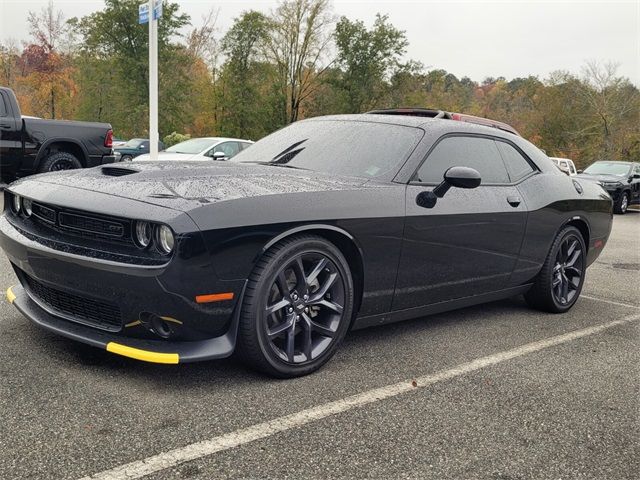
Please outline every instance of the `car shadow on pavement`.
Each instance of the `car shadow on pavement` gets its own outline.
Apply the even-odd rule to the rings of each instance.
[[[29,324],[31,328],[30,336],[41,350],[40,354],[48,357],[62,368],[82,371],[91,375],[115,375],[128,377],[137,381],[147,381],[157,386],[186,389],[201,386],[204,382],[212,384],[240,383],[271,382],[280,381],[250,370],[234,356],[225,359],[175,365],[161,365],[142,362],[117,355],[43,331],[34,325]],[[397,355],[397,346],[406,342],[410,339],[423,338],[428,341],[431,331],[452,325],[480,322],[487,316],[498,317],[513,315],[537,315],[528,309],[522,297],[514,298],[406,321],[349,332],[338,352],[337,356],[314,376],[318,376],[332,368],[332,364],[356,363],[363,356],[369,357],[373,351],[383,355]],[[369,365],[362,365],[362,369],[367,369]]]

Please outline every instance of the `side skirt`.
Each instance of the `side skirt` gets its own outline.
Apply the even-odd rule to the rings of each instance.
[[[433,304],[380,314],[364,317],[356,318],[351,330],[356,330],[370,327],[378,325],[382,325],[435,314],[480,304],[504,299],[524,293],[529,290],[532,284],[527,284],[493,292],[451,300],[440,302]]]

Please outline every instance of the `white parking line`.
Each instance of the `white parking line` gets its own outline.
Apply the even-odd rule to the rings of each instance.
[[[581,293],[580,298],[585,298],[590,300],[602,302],[634,309],[640,309],[640,305],[637,305],[610,300],[583,294],[582,295]]]
[[[449,369],[368,391],[314,407],[212,438],[168,451],[137,461],[123,465],[84,478],[81,480],[98,480],[136,479],[190,461],[198,459],[280,433],[321,419],[406,393],[440,382],[518,357],[604,331],[640,319],[640,314],[635,314],[618,320],[552,337],[474,360]]]

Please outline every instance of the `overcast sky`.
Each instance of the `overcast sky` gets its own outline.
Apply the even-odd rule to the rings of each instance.
[[[391,1],[371,0],[333,0],[334,14],[362,20],[370,26],[376,12],[389,14],[390,20],[396,27],[406,31],[409,42],[407,57],[421,62],[429,68],[444,69],[460,77],[468,76],[479,82],[488,76],[510,78],[533,74],[543,78],[555,70],[567,70],[578,74],[585,60],[614,61],[620,63],[619,74],[630,78],[635,84],[640,85],[640,0],[614,1],[495,1],[473,0],[462,1],[400,0]],[[276,0],[229,1],[177,0],[183,11],[189,14],[194,25],[199,25],[202,16],[212,8],[220,8],[219,25],[222,34],[243,10],[255,9],[267,12],[277,4]],[[0,40],[11,38],[21,41],[28,39],[26,20],[29,10],[39,11],[49,0],[0,0]],[[54,4],[67,18],[86,15],[103,7],[102,0],[55,0]]]

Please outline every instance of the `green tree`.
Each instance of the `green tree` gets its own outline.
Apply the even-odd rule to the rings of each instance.
[[[220,87],[218,91],[218,108],[220,112],[218,120],[218,129],[221,134],[242,138],[259,138],[278,126],[277,119],[273,118],[275,100],[269,89],[270,85],[274,80],[275,72],[271,65],[265,62],[262,53],[269,30],[269,21],[265,15],[256,11],[243,12],[237,19],[221,41],[222,51],[227,59],[222,69]]]
[[[358,113],[375,105],[388,92],[388,85],[387,80],[401,67],[400,60],[404,54],[408,43],[404,32],[397,29],[388,22],[388,16],[378,14],[371,30],[367,29],[362,21],[352,21],[343,16],[337,24],[334,35],[337,51],[337,64],[342,72],[336,82],[336,87],[344,92],[346,99],[345,111],[351,113]]]
[[[103,94],[101,98],[116,102],[110,108],[113,123],[119,133],[130,135],[140,135],[147,131],[148,104],[148,26],[137,24],[139,0],[105,0],[105,8],[80,19],[71,19],[69,25],[80,37],[81,52],[84,56],[84,70],[79,77],[82,82],[93,76],[91,70],[101,62],[108,64],[111,74],[107,77],[110,85],[100,85],[95,80],[87,83],[87,94],[83,96],[83,101],[89,104],[81,107],[82,112],[100,110],[94,104],[96,87]],[[176,125],[187,118],[185,111],[189,104],[184,102],[189,95],[189,78],[191,58],[185,47],[171,42],[181,28],[188,24],[190,17],[179,12],[179,4],[166,2],[163,7],[163,14],[158,26],[159,80],[159,124],[161,133],[182,130],[182,125]]]

